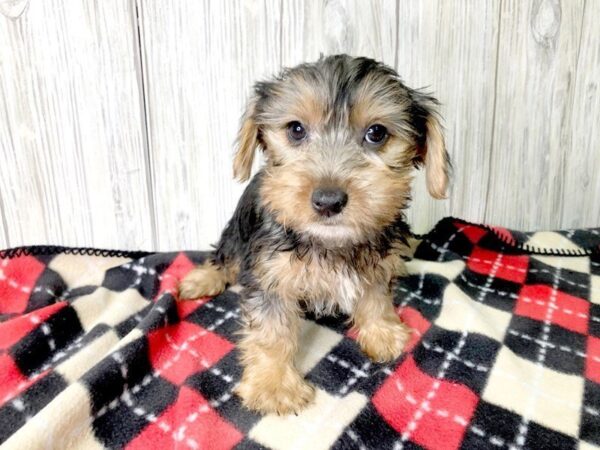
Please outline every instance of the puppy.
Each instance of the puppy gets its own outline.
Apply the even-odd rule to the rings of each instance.
[[[256,150],[263,150],[266,164],[250,181],[208,262],[190,272],[180,284],[180,298],[189,299],[220,294],[228,284],[240,283],[244,326],[239,346],[243,375],[236,391],[247,408],[263,413],[294,414],[311,402],[315,392],[294,366],[301,313],[305,307],[318,315],[340,312],[347,314],[356,330],[359,347],[375,362],[387,362],[399,357],[410,333],[393,308],[392,287],[393,278],[402,274],[410,231],[402,215],[409,202],[413,168],[425,165],[428,190],[434,198],[444,198],[448,180],[448,159],[434,98],[405,86],[393,69],[371,59],[337,55],[285,70],[273,80],[257,83],[242,120],[234,163],[234,176],[241,181],[249,180]]]

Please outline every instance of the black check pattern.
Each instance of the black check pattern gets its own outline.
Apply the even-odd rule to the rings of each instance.
[[[33,247],[0,252],[0,442],[8,448],[233,448],[401,448],[405,449],[556,448],[600,448],[600,230],[525,233],[484,226],[449,218],[440,222],[421,242],[405,276],[394,287],[398,315],[414,330],[405,353],[393,364],[374,364],[362,354],[343,318],[305,316],[298,367],[318,390],[314,405],[296,417],[261,416],[245,409],[233,392],[241,377],[236,345],[240,321],[240,300],[235,290],[193,302],[177,302],[176,283],[206,255],[200,252],[136,253]]]

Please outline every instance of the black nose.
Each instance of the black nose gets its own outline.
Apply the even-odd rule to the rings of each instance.
[[[348,202],[348,195],[342,190],[338,188],[317,188],[312,195],[312,206],[316,212],[323,216],[330,217],[341,212]]]

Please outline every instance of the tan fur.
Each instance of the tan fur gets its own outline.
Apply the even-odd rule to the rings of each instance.
[[[442,199],[446,198],[447,194],[448,176],[448,165],[444,139],[441,125],[437,119],[432,116],[427,121],[427,127],[428,131],[426,143],[425,165],[427,186],[430,194],[435,198]]]
[[[369,76],[361,85],[355,96],[354,106],[350,115],[350,123],[356,130],[365,131],[368,126],[378,123],[384,125],[396,135],[409,141],[411,137],[412,132],[408,124],[409,114],[408,109],[410,105],[408,98],[400,99],[396,101],[390,101],[393,94],[393,89],[389,80],[381,80],[376,77]]]
[[[251,313],[238,346],[240,353],[240,361],[244,369],[242,378],[235,391],[240,397],[247,408],[263,413],[289,414],[297,412],[309,404],[314,398],[314,388],[305,381],[294,365],[294,356],[297,350],[299,315],[295,301],[279,305],[280,313],[274,317]]]
[[[260,126],[279,127],[283,126],[292,121],[299,121],[306,125],[310,130],[314,130],[321,125],[326,120],[327,102],[327,93],[324,89],[297,75],[293,75],[277,87],[277,91],[269,106],[268,111],[263,111],[257,115],[257,121]]]
[[[237,137],[237,149],[234,159],[233,170],[235,178],[243,182],[250,178],[253,161],[257,149],[263,147],[259,139],[259,130],[266,120],[272,126],[283,126],[291,121],[300,120],[310,128],[315,129],[324,119],[325,104],[322,97],[318,96],[313,86],[305,80],[298,77],[290,82],[294,88],[285,96],[279,97],[277,102],[272,105],[272,111],[268,113],[263,113],[259,119],[256,109],[256,99],[254,98],[249,101],[242,119],[242,123]]]
[[[251,100],[243,117],[237,141],[237,150],[234,158],[233,169],[234,177],[240,181],[245,181],[249,179],[256,150],[259,145],[258,134],[259,130],[254,118],[255,112],[256,100]]]
[[[411,172],[413,155],[406,151],[406,147],[400,139],[390,139],[378,155],[362,151],[350,152],[326,159],[321,148],[312,148],[300,152],[288,144],[277,132],[266,132],[265,137],[272,161],[278,161],[277,165],[269,165],[262,185],[261,196],[265,205],[281,224],[303,232],[312,233],[319,219],[311,204],[310,198],[314,190],[320,185],[333,185],[340,186],[348,193],[349,201],[343,212],[331,221],[336,227],[335,233],[340,244],[365,242],[395,219],[399,211],[407,206],[412,178]],[[388,163],[393,161],[395,166],[401,167],[400,172],[391,170]]]
[[[302,300],[318,312],[327,313],[343,312],[349,314],[361,300],[368,286],[382,285],[388,287],[392,278],[405,273],[404,262],[400,255],[406,252],[406,248],[402,246],[396,249],[387,257],[375,262],[361,262],[358,258],[350,266],[346,260],[332,258],[324,263],[318,256],[309,254],[300,259],[292,252],[281,252],[274,255],[266,254],[259,259],[255,272],[264,290],[275,293],[281,299],[291,302]]]
[[[235,282],[237,275],[237,268],[229,268],[231,269],[217,267],[210,262],[206,262],[190,271],[179,284],[179,298],[183,300],[195,299],[208,296],[214,296],[222,293],[227,285]]]
[[[393,307],[392,296],[388,287],[383,285],[372,285],[366,290],[361,300],[357,305],[352,317],[353,323],[358,332],[357,340],[362,350],[375,362],[390,362],[400,355],[410,335],[410,329],[401,322]]]
[[[235,392],[242,399],[244,406],[251,410],[264,414],[275,413],[281,415],[296,413],[300,411],[312,402],[315,394],[314,387],[305,381],[302,376],[282,355],[277,349],[266,350],[261,341],[254,344],[239,343],[243,347],[241,359],[241,363],[245,368],[242,379]]]
[[[330,314],[339,310],[346,313],[350,313],[356,301],[362,294],[364,278],[358,271],[351,268],[342,267],[343,263],[339,262],[334,265],[325,265],[317,258],[311,258],[307,256],[304,260],[300,260],[291,252],[281,252],[271,257],[265,255],[257,265],[256,274],[259,278],[262,286],[286,301],[296,301],[300,299],[307,303],[310,303],[313,309],[320,313]]]

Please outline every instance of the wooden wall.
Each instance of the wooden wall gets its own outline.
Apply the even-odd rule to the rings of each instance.
[[[282,67],[317,58],[321,52],[372,56],[395,67],[411,87],[426,87],[440,99],[455,173],[451,198],[441,202],[428,198],[422,176],[417,177],[410,219],[417,231],[424,231],[446,214],[523,229],[600,226],[600,26],[600,0],[541,1],[393,0],[248,0],[242,1],[180,0],[173,2],[154,0],[11,0],[0,2],[0,247],[39,243],[149,249],[205,248],[217,239],[243,188],[231,179],[231,159],[238,120],[253,81],[271,75]]]

